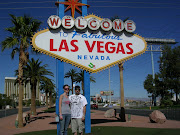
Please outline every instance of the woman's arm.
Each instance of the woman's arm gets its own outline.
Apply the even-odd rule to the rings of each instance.
[[[59,102],[59,116],[61,120],[63,119],[62,114],[61,108],[62,106],[62,101],[63,95],[64,94],[60,95]]]

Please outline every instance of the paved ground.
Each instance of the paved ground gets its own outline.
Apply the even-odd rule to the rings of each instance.
[[[19,133],[35,131],[47,130],[52,129],[56,129],[55,114],[56,113],[42,113],[42,110],[46,109],[44,108],[39,108],[38,110],[37,108],[38,115],[33,117],[30,123],[25,126],[24,128],[18,129],[15,127],[15,123],[16,115],[12,115],[7,117],[1,118],[0,119],[0,131],[1,135],[11,135]],[[180,121],[168,120],[163,124],[150,123],[148,117],[132,115],[131,117],[131,121],[123,122],[118,122],[116,118],[104,118],[104,111],[92,110],[91,117],[92,126],[113,126],[132,127],[137,127],[156,128],[180,128]]]

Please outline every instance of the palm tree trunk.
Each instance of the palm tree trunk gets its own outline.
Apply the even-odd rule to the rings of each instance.
[[[73,79],[71,79],[72,85],[72,95],[73,93]]]
[[[18,127],[21,128],[23,127],[23,110],[22,112],[23,106],[23,92],[22,94],[23,89],[23,85],[21,81],[20,80],[19,89],[19,102],[18,115]]]
[[[82,87],[83,94],[84,96],[84,80],[82,80],[82,85],[81,83]]]
[[[153,97],[153,93],[151,99],[152,97],[152,106],[154,104],[153,100],[154,101]]]
[[[178,102],[178,92],[174,92],[176,93],[176,102]]]
[[[36,84],[31,84],[31,115],[36,115]]]
[[[48,93],[46,91],[46,106],[48,109]]]
[[[51,109],[52,106],[52,92],[50,92],[49,95],[50,102],[49,105]]]
[[[173,90],[171,88],[171,100],[173,97]]]
[[[119,65],[120,79],[120,86],[121,100],[121,107],[120,118],[122,122],[125,122],[126,121],[125,116],[124,102],[124,93],[123,80],[123,63],[122,63],[120,64]]]
[[[19,101],[18,116],[18,127],[21,128],[23,127],[23,110],[22,112],[23,104],[23,80],[22,82],[23,76],[23,57],[22,59],[23,53],[23,49],[21,44],[20,48],[19,61],[18,73],[19,87]]]

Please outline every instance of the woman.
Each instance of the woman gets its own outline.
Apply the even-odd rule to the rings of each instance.
[[[69,95],[69,86],[67,85],[65,85],[63,86],[64,92],[61,96],[60,94],[59,105],[59,110],[60,126],[60,135],[67,135],[67,130],[70,122],[71,116],[70,103],[68,95]]]

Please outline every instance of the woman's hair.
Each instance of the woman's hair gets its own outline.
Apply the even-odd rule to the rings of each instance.
[[[63,84],[63,90],[67,85],[69,88],[69,85],[65,84],[64,86]]]

